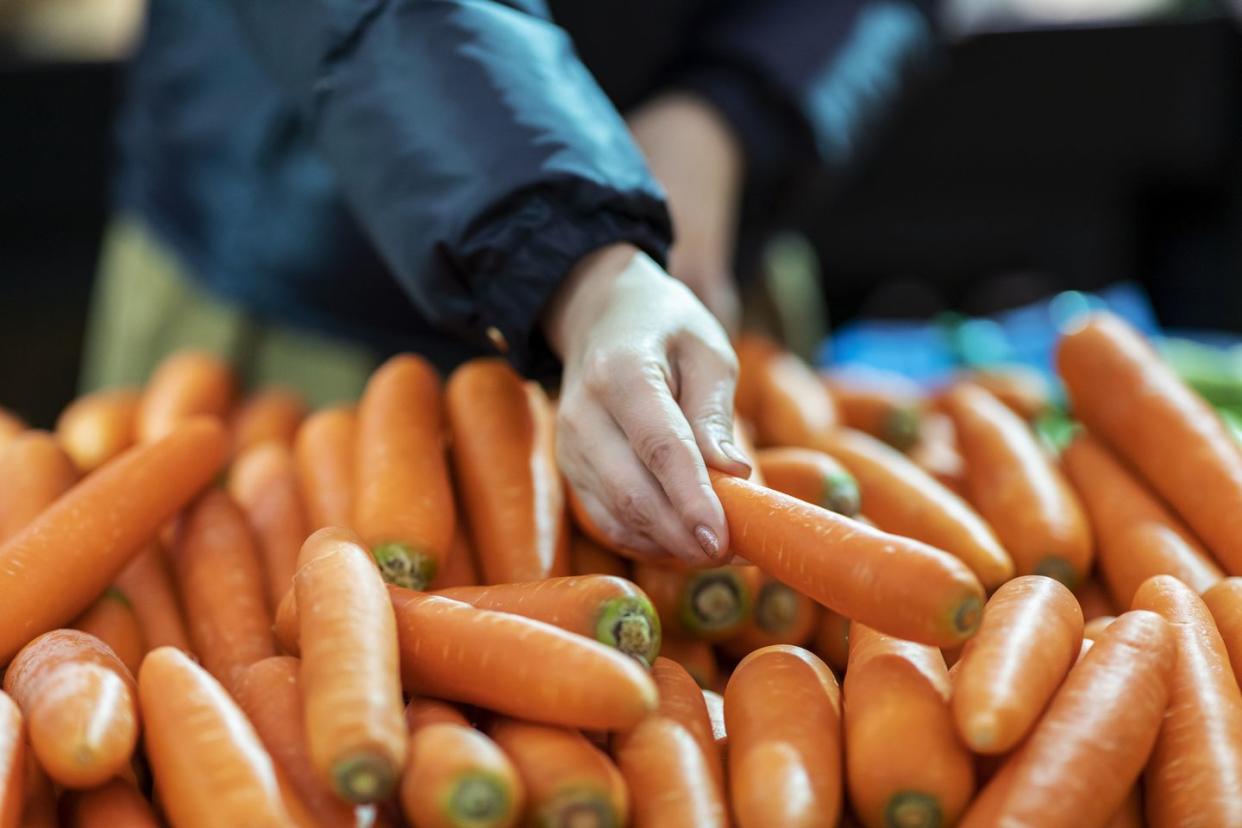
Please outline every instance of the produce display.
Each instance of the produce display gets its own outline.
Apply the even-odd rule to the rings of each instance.
[[[275,387],[242,393],[230,367],[204,352],[170,355],[142,389],[110,389],[75,400],[48,434],[0,410],[0,828],[314,826],[771,828],[850,825],[877,828],[1242,825],[1242,576],[1242,517],[1242,449],[1216,413],[1131,327],[1106,313],[1079,318],[1063,335],[1056,357],[1075,428],[1055,447],[1033,425],[1052,408],[1051,389],[1026,373],[974,370],[934,389],[876,372],[818,372],[772,342],[750,334],[739,341],[738,436],[753,461],[748,478],[710,472],[728,522],[733,562],[697,571],[609,545],[555,467],[555,399],[497,359],[473,360],[443,379],[418,355],[396,355],[373,374],[360,400],[310,412],[295,392]]]

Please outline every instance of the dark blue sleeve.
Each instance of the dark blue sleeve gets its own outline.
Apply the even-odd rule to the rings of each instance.
[[[232,0],[234,9],[261,60],[299,107],[320,149],[336,171],[347,202],[413,301],[434,325],[484,347],[499,342],[520,370],[540,374],[554,364],[538,329],[539,313],[566,274],[583,255],[605,244],[628,240],[662,261],[672,233],[661,193],[620,117],[578,59],[566,34],[549,20],[541,3],[504,3],[487,0]]]

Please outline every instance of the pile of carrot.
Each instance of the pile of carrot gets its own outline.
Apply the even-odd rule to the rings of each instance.
[[[1051,405],[1050,389],[1021,371],[971,372],[933,390],[876,372],[820,375],[772,342],[751,336],[739,342],[738,436],[752,458],[748,477],[710,473],[730,527],[732,563],[695,570],[614,548],[576,505],[554,463],[555,400],[499,360],[469,361],[444,380],[419,356],[397,355],[374,372],[360,400],[311,412],[295,392],[271,387],[243,394],[230,367],[205,352],[167,358],[144,387],[91,393],[68,406],[53,432],[35,430],[0,410],[0,826],[413,826],[431,828],[695,826],[1223,826],[1242,825],[1242,581],[1242,527],[1242,451],[1213,412],[1124,322],[1096,314],[1064,333],[1056,360],[1078,431],[1059,452],[1037,438],[1031,422]]]

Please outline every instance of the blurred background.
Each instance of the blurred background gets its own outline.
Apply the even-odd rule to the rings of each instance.
[[[1024,344],[1058,314],[1094,300],[1121,304],[1138,322],[1228,346],[1242,331],[1242,87],[1242,48],[1236,6],[1204,0],[956,0],[940,7],[945,57],[855,169],[835,184],[831,198],[807,213],[797,231],[769,248],[763,267],[815,267],[823,271],[823,308],[836,336],[816,348],[822,359],[876,361],[914,373],[936,371],[942,347],[953,359],[1028,360]],[[0,331],[0,386],[5,404],[36,424],[47,426],[75,391],[85,318],[107,212],[115,112],[126,58],[140,34],[143,0],[0,0]]]

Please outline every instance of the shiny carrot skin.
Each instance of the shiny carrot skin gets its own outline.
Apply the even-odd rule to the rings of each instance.
[[[651,602],[640,588],[625,579],[602,575],[556,577],[536,582],[453,588],[438,591],[434,594],[464,602],[479,608],[516,614],[546,622],[615,648],[649,666],[659,652],[661,635],[660,620]]]
[[[877,371],[847,371],[823,374],[823,379],[837,405],[844,425],[869,434],[901,451],[909,449],[917,440],[923,400],[922,390],[917,384],[901,375]]]
[[[294,824],[284,800],[277,769],[249,721],[217,681],[176,648],[166,647],[154,651],[144,660],[139,677],[139,692],[145,731],[144,741],[162,808],[176,828],[192,828],[241,825],[280,828]]]
[[[166,645],[192,652],[186,627],[164,552],[156,543],[150,543],[134,556],[117,577],[116,585],[129,600],[148,649]]]
[[[1029,732],[1077,658],[1083,636],[1082,612],[1073,594],[1059,582],[1043,576],[1021,576],[1003,585],[988,601],[979,632],[964,647],[953,683],[952,711],[957,730],[964,743],[975,753],[996,754],[1008,752]]]
[[[233,452],[235,456],[265,442],[275,442],[287,448],[292,449],[297,432],[307,413],[306,402],[299,393],[287,388],[275,386],[258,390],[242,401],[234,413],[230,423],[233,439]]]
[[[452,543],[443,565],[431,584],[433,589],[443,589],[462,586],[477,586],[481,580],[475,558],[475,552],[466,534],[461,521],[457,521]]]
[[[844,673],[848,660],[850,620],[836,612],[826,609],[821,611],[820,618],[813,640],[811,649],[833,669],[839,673]]]
[[[1138,333],[1117,317],[1097,313],[1072,332],[1063,336],[1057,352],[1057,367],[1066,387],[1074,414],[1090,431],[1131,464],[1165,501],[1171,505],[1229,572],[1242,572],[1242,453],[1218,415],[1168,367]]]
[[[432,724],[447,723],[470,727],[470,722],[458,707],[446,702],[429,698],[412,697],[406,706],[404,715],[408,731],[412,735],[422,728]]]
[[[1104,828],[1146,828],[1147,823],[1144,817],[1141,792],[1140,786],[1135,785],[1131,790],[1116,813],[1109,819]]]
[[[61,413],[56,423],[56,437],[79,470],[84,474],[94,470],[130,447],[135,439],[135,423],[140,396],[132,387],[98,391],[78,398]]]
[[[27,760],[26,739],[23,716],[16,702],[6,693],[0,691],[0,828],[17,828],[21,823],[25,783],[25,771]]]
[[[805,448],[786,447],[765,449],[758,452],[755,457],[764,479],[764,485],[809,503],[849,517],[857,516],[860,506],[860,493],[857,481],[840,463],[821,451]]]
[[[954,824],[966,807],[974,788],[974,762],[967,748],[958,740],[949,706],[950,684],[943,658],[937,649],[889,637],[856,622],[851,629],[849,662],[845,675],[844,727],[848,785],[855,812],[865,826]]]
[[[636,728],[620,737],[614,749],[617,764],[630,792],[633,810],[632,825],[636,828],[680,828],[684,826],[723,827],[729,825],[723,794],[719,785],[708,769],[703,751],[691,733],[675,720],[656,715],[642,722]]]
[[[754,422],[756,429],[755,441],[760,447],[789,446],[813,448],[818,446],[821,440],[838,426],[840,417],[834,399],[811,368],[793,353],[779,353],[762,362],[759,379],[759,407]]]
[[[628,792],[622,775],[607,756],[576,731],[512,719],[498,719],[489,729],[490,735],[516,767],[526,792],[526,825],[571,826],[578,824],[601,826],[622,826],[627,824],[629,815]]]
[[[708,712],[714,740],[718,749],[722,751],[727,750],[728,736],[724,713],[724,698],[720,693],[707,689],[701,689]]]
[[[183,519],[174,555],[174,567],[195,653],[208,671],[227,687],[232,687],[242,669],[252,663],[276,654],[260,561],[253,537],[240,509],[224,491],[216,489],[209,491],[190,508]]]
[[[13,439],[0,453],[0,544],[14,536],[77,482],[78,472],[73,462],[52,435],[44,431],[30,430]]]
[[[477,359],[460,366],[449,379],[445,396],[453,437],[452,455],[456,479],[484,578],[487,583],[527,581],[568,574],[568,524],[563,483],[556,464],[553,442],[554,414],[544,392],[535,385],[524,383],[508,364],[498,359]]]
[[[353,526],[366,542],[389,582],[421,590],[430,584],[449,551],[454,531],[455,509],[444,452],[444,429],[441,387],[437,372],[426,360],[408,353],[393,357],[372,374],[359,404],[354,469]]]
[[[779,645],[757,650],[745,658],[733,672],[724,695],[728,744],[729,788],[733,812],[740,828],[771,826],[810,826],[835,825],[842,806],[842,749],[840,692],[835,678],[823,662],[802,648]]]
[[[715,782],[717,790],[723,790],[724,774],[721,754],[717,745],[709,710],[701,688],[684,667],[668,658],[656,658],[651,674],[659,692],[659,705],[656,716],[673,720],[687,731],[695,741],[703,754],[706,770]]]
[[[331,526],[347,527],[353,524],[354,465],[357,418],[353,408],[343,406],[320,410],[307,418],[298,430],[294,447],[300,487],[305,503],[310,530]]]
[[[701,688],[714,689],[722,686],[720,670],[715,653],[710,643],[699,639],[665,636],[662,640],[660,655],[677,663],[684,668]]]
[[[1115,615],[1117,610],[1112,600],[1093,576],[1073,591],[1082,609],[1084,619],[1088,621],[1103,615]]]
[[[298,486],[296,464],[291,451],[284,445],[274,442],[267,442],[245,450],[237,456],[231,468],[228,489],[235,501],[242,509],[258,545],[262,561],[268,606],[274,609],[291,586],[301,545],[311,532]]]
[[[1177,643],[1177,659],[1171,682],[1169,706],[1145,771],[1148,821],[1156,828],[1169,826],[1242,824],[1242,694],[1229,666],[1228,653],[1206,605],[1193,589],[1170,575],[1157,575],[1144,582],[1134,596],[1133,609],[1154,611],[1168,622]]]
[[[94,636],[104,642],[117,656],[131,673],[135,675],[148,647],[132,605],[127,596],[115,587],[109,587],[99,599],[73,623],[73,627]]]
[[[919,542],[875,530],[858,522],[735,478],[713,473],[713,486],[722,503],[729,525],[732,549],[774,577],[833,610],[894,635],[939,646],[953,646],[967,639],[977,628],[983,605],[983,589],[977,579],[957,558]]]
[[[133,677],[112,651],[101,640],[75,630],[56,630],[36,638],[16,656],[5,675],[4,689],[22,709],[33,752],[48,775],[62,785],[81,789],[101,784],[128,764],[138,737],[137,703]]]
[[[1219,567],[1179,520],[1103,445],[1085,432],[1080,432],[1061,454],[1062,464],[1089,515],[1097,542],[1098,569],[1115,603],[1127,607],[1139,586],[1149,577],[1159,574],[1173,574],[1199,592],[1203,592],[1224,577]]]
[[[202,421],[185,424],[160,442],[130,450],[71,489],[18,534],[0,547],[0,620],[0,664],[6,663],[22,645],[39,634],[66,623],[88,607],[143,545],[216,474],[226,458],[227,439],[220,425]]]
[[[626,560],[581,534],[575,534],[571,539],[569,550],[570,571],[575,575],[599,574],[630,578],[630,568]]]
[[[1093,641],[1101,637],[1104,632],[1117,618],[1111,615],[1105,615],[1103,616],[1098,616],[1085,624],[1083,630],[1083,636],[1084,640]]]
[[[739,568],[748,586],[753,605],[749,620],[736,635],[721,643],[725,651],[739,658],[754,650],[775,644],[805,645],[812,637],[818,626],[820,607],[809,598],[752,566]]]
[[[157,366],[142,394],[135,417],[135,435],[138,442],[149,443],[164,437],[185,421],[198,416],[207,416],[225,420],[233,403],[235,383],[231,368],[216,356],[202,351],[187,350],[171,354]]]
[[[752,598],[739,567],[727,566],[696,570],[682,570],[641,563],[634,565],[634,582],[649,597],[657,612],[663,629],[676,636],[698,638],[709,641],[720,641],[737,633],[750,617]]]
[[[1228,577],[1208,590],[1202,596],[1213,617],[1215,624],[1228,652],[1230,661],[1235,677],[1242,676],[1242,577]]]
[[[756,420],[762,404],[762,388],[766,362],[780,352],[780,348],[776,343],[765,336],[753,333],[746,333],[733,343],[739,364],[738,380],[735,395],[735,407],[742,418],[753,424]]]
[[[131,783],[118,779],[114,779],[99,787],[71,794],[68,798],[67,809],[67,825],[71,828],[159,828],[160,824],[149,802]]]
[[[957,442],[956,431],[950,418],[942,412],[929,409],[921,415],[918,436],[906,453],[911,461],[953,493],[963,497],[965,490],[965,462],[961,455]]]
[[[1133,611],[1118,618],[1069,675],[1027,740],[1016,750],[976,798],[960,824],[965,828],[1013,824],[1042,828],[1102,824],[1117,811],[1135,783],[1155,743],[1167,707],[1177,653],[1175,636],[1161,616],[1145,611]]]
[[[349,542],[327,529],[313,534],[306,542],[302,563],[293,579],[299,612],[299,643],[301,654],[301,681],[309,753],[317,769],[343,800],[363,804],[385,800],[396,788],[406,755],[406,734],[399,674],[396,620],[379,571],[361,541]]]
[[[278,606],[272,628],[273,635],[280,650],[286,655],[298,656],[300,652],[298,627],[299,623],[295,592],[291,587]]]
[[[466,725],[440,722],[426,725],[412,734],[409,744],[409,759],[402,778],[400,796],[403,811],[410,823],[424,828],[504,828],[517,824],[525,805],[525,789],[513,763],[490,738]]]
[[[967,565],[987,588],[993,589],[1014,575],[1014,563],[991,529],[974,509],[896,450],[861,432],[842,429],[823,442],[822,448],[850,471],[859,485],[866,514],[883,530],[916,539],[953,554]]]

